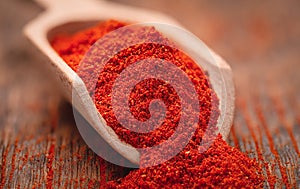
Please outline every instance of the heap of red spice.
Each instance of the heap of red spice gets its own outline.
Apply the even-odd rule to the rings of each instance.
[[[180,119],[180,100],[173,87],[163,81],[156,79],[149,79],[138,84],[130,94],[129,103],[131,112],[139,121],[144,121],[150,118],[149,105],[153,99],[160,99],[165,103],[167,110],[165,120],[160,127],[149,133],[137,133],[124,128],[115,117],[111,100],[112,87],[116,79],[125,68],[134,63],[149,58],[159,58],[173,63],[189,77],[195,87],[200,105],[200,111],[192,109],[188,112],[199,117],[199,121],[196,126],[196,130],[189,142],[181,152],[171,159],[159,165],[133,170],[124,178],[116,181],[112,181],[102,187],[113,188],[184,188],[207,187],[237,188],[244,187],[249,188],[262,187],[263,181],[260,168],[256,161],[249,158],[244,154],[227,144],[220,135],[216,137],[212,132],[210,136],[214,141],[207,151],[199,153],[199,145],[204,133],[209,126],[216,129],[217,119],[219,115],[217,96],[210,86],[208,78],[195,62],[184,53],[167,45],[152,43],[140,43],[120,51],[105,64],[97,82],[95,91],[91,88],[89,76],[97,71],[97,64],[91,65],[94,69],[86,69],[87,73],[80,74],[86,84],[88,89],[94,96],[94,103],[108,125],[115,131],[119,138],[135,147],[142,148],[154,146],[168,139],[173,134]],[[56,36],[52,42],[53,47],[73,70],[77,71],[80,62],[86,53],[95,42],[109,32],[117,29],[127,24],[116,21],[107,21],[90,28],[71,35],[67,34]],[[113,38],[106,44],[105,49],[113,48],[113,45],[131,42],[140,39],[157,41],[157,39],[165,44],[174,44],[152,27],[141,27],[133,30],[129,29],[124,31],[132,34],[130,38],[123,39]],[[159,156],[163,152],[158,152],[148,157],[141,156],[141,162],[146,164]],[[192,130],[187,129],[180,131],[183,136]],[[155,69],[155,62],[152,67]]]

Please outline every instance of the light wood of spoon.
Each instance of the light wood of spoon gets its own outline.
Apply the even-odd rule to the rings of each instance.
[[[27,25],[24,30],[25,34],[32,43],[34,43],[46,58],[48,63],[54,72],[62,85],[65,96],[107,143],[115,150],[134,164],[139,164],[140,156],[139,152],[132,146],[121,141],[115,133],[106,123],[96,108],[83,82],[78,76],[54,50],[51,46],[48,39],[48,34],[52,29],[70,22],[79,21],[104,20],[113,19],[132,22],[160,22],[180,26],[180,24],[171,18],[160,13],[139,8],[135,8],[101,1],[89,0],[37,0],[40,4],[44,6],[47,10],[34,20]],[[205,69],[209,74],[212,85],[220,100],[220,105],[221,115],[218,121],[218,127],[221,134],[226,139],[230,130],[232,122],[234,109],[234,90],[231,69],[227,63],[212,51],[211,52],[214,58],[218,62],[218,66],[209,65]],[[224,82],[226,86],[224,92]],[[219,75],[221,70],[222,76]]]

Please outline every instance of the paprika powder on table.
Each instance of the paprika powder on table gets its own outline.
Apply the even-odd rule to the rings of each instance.
[[[199,103],[201,109],[196,111],[190,110],[190,114],[197,114],[199,121],[196,126],[196,130],[189,142],[176,156],[165,162],[154,166],[133,170],[125,177],[116,181],[111,181],[104,185],[103,188],[191,188],[205,187],[210,188],[216,187],[229,188],[251,188],[263,186],[263,179],[260,167],[255,160],[250,159],[244,154],[234,148],[229,146],[222,138],[220,134],[218,136],[212,135],[213,144],[203,153],[199,153],[199,144],[209,124],[213,129],[217,130],[216,125],[219,114],[218,103],[218,99],[214,91],[210,86],[208,77],[194,61],[184,53],[177,49],[163,45],[148,43],[142,43],[123,50],[112,57],[104,67],[98,78],[97,84],[95,89],[89,87],[89,74],[84,74],[80,75],[86,84],[89,91],[93,91],[94,98],[94,102],[99,112],[105,120],[108,126],[112,128],[121,140],[137,148],[142,148],[154,146],[168,139],[174,133],[181,115],[180,100],[173,87],[161,80],[155,78],[140,82],[131,92],[128,100],[131,112],[134,117],[140,121],[144,121],[150,118],[149,105],[153,99],[161,99],[166,105],[166,115],[164,120],[160,127],[148,133],[137,133],[124,128],[118,121],[112,108],[111,95],[113,85],[116,79],[125,68],[138,61],[148,58],[158,58],[171,62],[183,71],[193,83],[198,96]],[[74,71],[78,71],[79,64],[86,53],[95,42],[106,34],[112,31],[127,25],[127,24],[118,21],[110,20],[74,34],[60,35],[56,36],[51,42],[53,47],[65,61]],[[168,44],[173,42],[171,42],[153,27],[145,27],[132,32],[132,38],[159,38]],[[147,157],[141,156],[141,163],[146,165],[148,161],[152,161],[161,153],[159,152]],[[188,134],[189,129],[181,131],[183,135]]]

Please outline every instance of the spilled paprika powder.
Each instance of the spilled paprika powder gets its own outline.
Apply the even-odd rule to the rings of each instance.
[[[122,50],[112,57],[104,67],[98,78],[95,90],[90,83],[89,72],[96,72],[98,64],[92,65],[93,69],[89,68],[84,72],[80,74],[88,89],[94,96],[93,100],[99,112],[105,120],[108,126],[112,128],[121,140],[137,148],[143,148],[157,145],[171,137],[175,130],[181,117],[180,100],[173,87],[159,79],[148,79],[137,84],[131,93],[128,100],[131,112],[137,120],[144,121],[150,118],[149,105],[153,99],[161,99],[166,105],[166,116],[162,124],[156,129],[148,133],[137,133],[124,128],[118,121],[112,108],[111,95],[113,84],[123,70],[130,65],[138,61],[150,58],[158,58],[171,62],[183,71],[193,83],[198,96],[201,111],[192,109],[188,112],[200,118],[196,126],[196,130],[187,145],[173,158],[159,165],[133,170],[125,177],[116,181],[111,181],[100,187],[107,188],[197,188],[202,187],[211,188],[215,187],[228,188],[251,188],[263,186],[263,179],[260,167],[255,160],[250,159],[244,154],[227,144],[218,133],[217,137],[213,134],[209,135],[215,142],[203,153],[199,153],[199,144],[209,125],[217,132],[217,121],[219,116],[218,99],[215,92],[210,86],[207,76],[191,58],[179,50],[166,45],[151,43],[141,43]],[[85,54],[95,42],[106,34],[128,24],[117,21],[110,20],[74,34],[58,35],[51,42],[53,47],[65,61],[74,71],[78,71],[80,63]],[[132,33],[132,38],[126,40],[134,41],[141,38],[158,39],[166,44],[174,44],[153,27],[146,26],[126,31]],[[149,161],[154,161],[162,152],[158,152],[149,156],[141,156],[141,164],[145,164]],[[187,129],[180,131],[184,136],[192,130]],[[111,39],[115,43],[126,43],[121,40]],[[112,48],[108,42],[104,48]],[[151,65],[155,70],[155,64]]]

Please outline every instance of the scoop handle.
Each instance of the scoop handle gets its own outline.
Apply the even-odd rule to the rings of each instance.
[[[79,3],[83,1],[83,0],[37,0],[34,1],[38,3],[38,4],[46,9],[49,9],[53,7],[62,6],[63,4],[67,4],[69,6],[74,6]],[[85,2],[90,1],[96,1],[94,0],[84,0],[85,1]],[[97,0],[99,1],[101,0]]]
[[[59,0],[35,0],[35,2],[36,2],[41,6],[44,8],[48,9],[49,8],[59,3],[61,1]]]

